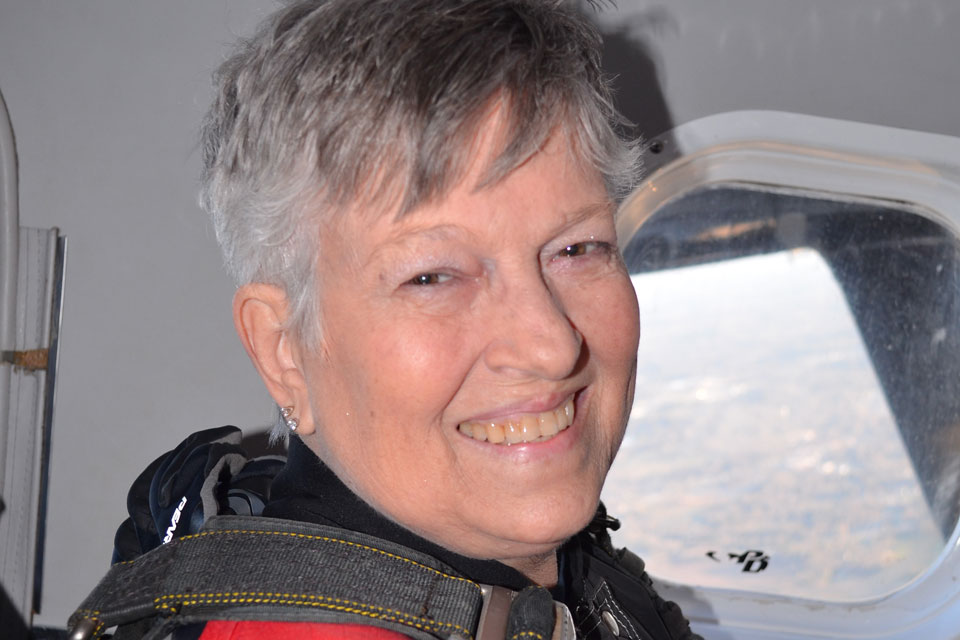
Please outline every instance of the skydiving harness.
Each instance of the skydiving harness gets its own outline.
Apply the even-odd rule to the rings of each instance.
[[[518,593],[504,588],[482,585],[462,577],[430,557],[380,539],[331,527],[255,516],[217,516],[210,519],[200,533],[180,537],[132,561],[115,564],[70,620],[71,639],[99,638],[104,630],[115,625],[135,625],[145,638],[164,638],[177,626],[211,620],[275,620],[309,622],[359,623],[388,628],[415,638],[573,640],[576,636],[570,611],[542,589],[530,588]]]
[[[214,620],[241,620],[362,624],[384,628],[418,639],[439,638],[473,640],[575,640],[579,631],[583,638],[694,639],[675,606],[658,599],[649,584],[640,559],[626,551],[614,552],[605,528],[616,528],[601,507],[590,531],[598,552],[590,557],[599,573],[588,580],[589,592],[576,609],[576,625],[569,609],[541,587],[529,587],[518,592],[469,580],[435,558],[387,540],[336,527],[260,516],[272,480],[284,463],[283,457],[269,456],[249,459],[240,447],[241,432],[233,426],[194,433],[175,449],[157,459],[137,478],[128,496],[129,519],[117,530],[113,566],[69,620],[70,640],[94,640],[116,626],[115,639],[167,640],[179,627]],[[631,615],[627,615],[612,592],[630,600]],[[686,634],[672,634],[678,617]],[[643,591],[646,596],[638,599],[629,594]]]

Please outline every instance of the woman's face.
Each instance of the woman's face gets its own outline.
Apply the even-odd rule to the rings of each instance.
[[[448,195],[401,218],[367,212],[347,216],[326,230],[319,258],[321,289],[321,347],[300,357],[316,431],[304,439],[357,494],[393,520],[431,540],[466,556],[497,559],[521,569],[528,560],[548,553],[588,523],[594,513],[603,481],[620,443],[632,400],[639,327],[636,297],[617,249],[612,206],[599,173],[581,170],[571,158],[566,139],[558,134],[537,154],[495,185],[476,189],[484,163],[478,162]],[[480,159],[488,155],[489,123],[480,136]]]

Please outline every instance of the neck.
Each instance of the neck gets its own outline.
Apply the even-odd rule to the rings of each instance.
[[[558,581],[558,570],[557,555],[555,551],[550,551],[543,554],[511,560],[502,560],[503,563],[520,572],[536,585],[548,588],[555,586]]]

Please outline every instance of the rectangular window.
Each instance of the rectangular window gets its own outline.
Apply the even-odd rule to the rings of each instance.
[[[960,291],[960,252],[953,236],[923,215],[876,204],[739,184],[704,187],[667,202],[642,225],[625,252],[640,302],[642,328],[635,402],[625,440],[602,496],[610,512],[625,524],[614,540],[644,556],[653,575],[674,582],[835,601],[857,601],[885,595],[905,585],[935,562],[957,521],[958,379],[952,372],[960,358],[956,308]]]

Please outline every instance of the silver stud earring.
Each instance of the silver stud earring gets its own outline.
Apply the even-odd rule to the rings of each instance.
[[[281,418],[292,433],[296,431],[299,425],[298,419],[292,416],[294,409],[295,408],[291,406],[280,408]]]

